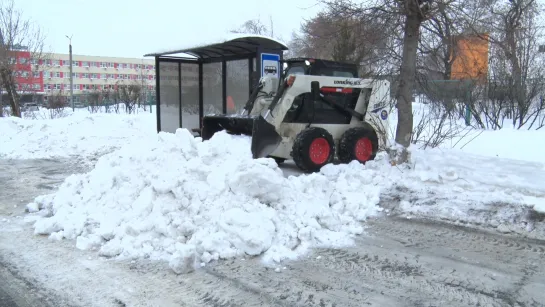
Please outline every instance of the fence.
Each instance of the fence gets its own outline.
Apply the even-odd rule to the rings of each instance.
[[[143,93],[138,97],[134,97],[133,99],[126,99],[124,100],[114,96],[107,96],[109,95],[102,96],[96,93],[90,93],[74,95],[74,107],[77,108],[109,107],[119,104],[128,104],[136,106],[141,107],[147,108],[149,105],[151,113],[151,106],[155,105],[156,101],[155,93],[150,91]],[[69,98],[67,96],[64,105],[71,106]]]
[[[470,125],[471,117],[471,112],[470,103],[473,99],[473,91],[476,85],[473,80],[417,80],[415,91],[420,98],[420,102],[426,104],[440,104],[449,112],[459,112],[460,116],[464,118],[466,125]]]

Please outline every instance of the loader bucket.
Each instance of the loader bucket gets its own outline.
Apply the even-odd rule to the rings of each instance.
[[[276,149],[281,142],[282,138],[276,131],[275,127],[269,123],[261,116],[260,116],[254,120],[252,132],[252,142],[251,149],[254,159],[268,156]]]
[[[201,136],[203,140],[208,140],[217,132],[224,130],[231,134],[247,135],[252,136],[252,140],[251,149],[253,158],[257,158],[266,157],[275,150],[282,140],[276,131],[273,125],[269,124],[263,117],[242,117],[219,115],[212,115],[203,117]]]
[[[203,116],[201,136],[203,140],[208,140],[217,132],[224,130],[231,134],[252,135],[252,129],[254,118],[250,117],[240,117],[221,115],[210,115],[208,116]]]

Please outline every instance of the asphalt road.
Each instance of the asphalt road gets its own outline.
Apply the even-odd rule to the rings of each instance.
[[[12,297],[1,288],[0,289],[0,307],[17,307],[17,304],[13,301]]]
[[[65,177],[81,166],[65,161],[18,161],[4,162],[0,161],[0,219],[7,217],[8,221],[0,224],[0,280],[5,281],[0,283],[0,306],[257,306],[520,306],[545,306],[545,242],[519,238],[427,221],[386,216],[368,221],[366,233],[359,237],[355,246],[343,249],[316,249],[302,259],[284,263],[278,267],[267,267],[257,258],[222,260],[185,275],[175,275],[165,264],[143,260],[133,261],[117,261],[98,258],[94,252],[77,250],[71,241],[49,242],[47,238],[34,236],[31,227],[15,216],[23,214],[22,205],[37,195],[49,192]]]

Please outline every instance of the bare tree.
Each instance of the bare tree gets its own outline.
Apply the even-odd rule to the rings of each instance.
[[[383,24],[375,18],[368,18],[369,16],[363,15],[341,6],[333,8],[328,7],[316,16],[304,22],[301,27],[300,34],[294,33],[290,42],[290,48],[294,49],[293,54],[299,56],[315,57],[319,58],[352,63],[359,65],[361,69],[361,75],[369,75],[373,69],[376,74],[377,68],[382,65],[376,65],[385,54],[379,50],[383,49],[387,38],[387,31],[384,31]]]
[[[280,41],[285,41],[283,37],[279,35],[275,35],[274,28],[274,24],[271,16],[270,19],[270,26],[266,26],[259,18],[247,20],[242,25],[237,28],[231,30],[230,32],[233,33],[248,34],[252,34],[272,37]]]
[[[114,91],[114,99],[124,104],[126,113],[130,114],[136,111],[136,107],[140,102],[142,90],[142,85],[138,82],[131,82],[127,84],[122,83],[118,82]]]
[[[261,19],[252,19],[244,22],[239,28],[231,30],[232,33],[257,34],[255,35],[267,35],[271,36],[272,29],[268,29],[260,20]]]
[[[534,0],[513,0],[509,1],[493,0],[488,0],[485,6],[478,11],[478,22],[471,29],[476,33],[482,33],[484,28],[489,34],[482,37],[489,40],[491,59],[489,63],[489,76],[486,88],[482,89],[482,98],[475,102],[475,108],[474,117],[481,119],[481,126],[495,129],[499,129],[503,127],[505,119],[509,119],[512,126],[519,129],[525,126],[529,129],[539,129],[542,125],[545,108],[543,97],[545,90],[545,56],[539,52],[539,43],[543,38],[543,28],[539,23],[542,11],[540,4]]]
[[[106,107],[106,102],[108,98],[109,94],[109,90],[102,90],[96,89],[86,94],[88,108],[90,113],[96,113],[101,111],[102,107]]]
[[[30,20],[24,19],[21,11],[15,9],[13,0],[9,0],[0,4],[0,77],[2,86],[7,93],[7,98],[11,108],[11,112],[13,116],[21,117],[20,98],[17,90],[23,87],[18,84],[17,79],[26,78],[33,79],[32,71],[28,76],[24,76],[29,71],[18,72],[17,65],[22,63],[16,63],[16,48],[24,46],[30,53],[32,59],[30,65],[37,66],[44,57],[43,49],[44,43],[44,36],[38,27],[32,24]],[[26,86],[32,82],[22,82]]]
[[[62,90],[54,92],[50,95],[49,95],[47,100],[46,107],[49,112],[49,118],[52,119],[63,117],[65,116],[65,109],[68,105],[68,96],[64,94]]]
[[[414,89],[417,69],[417,57],[420,33],[422,24],[436,14],[439,7],[450,5],[455,0],[375,0],[358,3],[348,0],[325,0],[321,1],[337,12],[343,11],[362,16],[379,19],[391,25],[390,29],[402,33],[401,43],[391,46],[393,53],[401,54],[399,64],[399,75],[396,94],[398,114],[398,121],[395,140],[403,149],[401,151],[391,150],[392,156],[396,163],[403,163],[408,161],[409,157],[407,149],[411,144],[413,125],[412,102],[412,94]]]

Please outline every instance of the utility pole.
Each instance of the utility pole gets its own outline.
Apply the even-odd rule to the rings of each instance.
[[[69,40],[69,61],[70,81],[70,99],[73,111],[73,113],[75,109],[74,105],[73,88],[73,71],[72,52],[72,46],[71,42],[72,36],[68,37],[66,34],[66,36]]]

